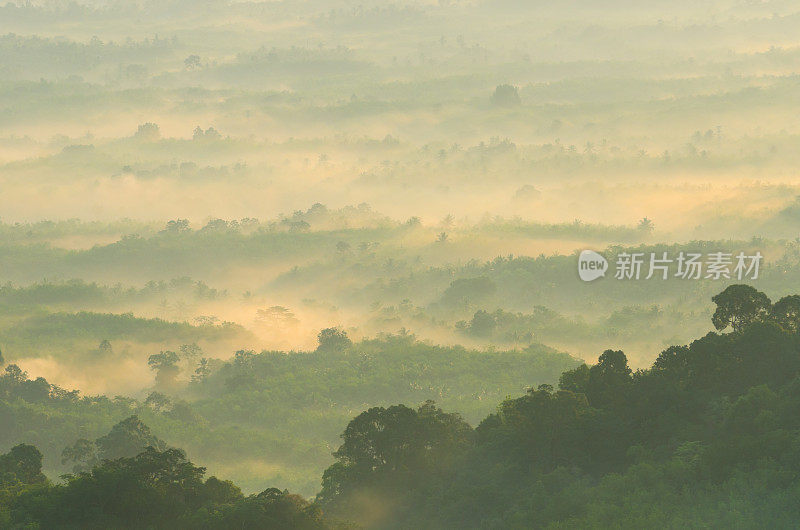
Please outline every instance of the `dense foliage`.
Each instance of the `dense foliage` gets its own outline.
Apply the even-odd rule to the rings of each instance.
[[[800,294],[799,2],[788,0],[641,1],[403,0],[0,0],[0,528],[324,528],[349,520],[367,528],[694,527],[798,527],[796,382],[800,303]],[[582,251],[592,249],[610,262],[606,276],[586,283],[580,273]],[[757,272],[725,264],[741,255],[764,257]],[[637,279],[621,275],[619,258],[642,258]],[[682,265],[690,253],[704,263],[694,279]]]
[[[735,285],[714,297],[717,308],[713,322],[720,328],[737,323],[729,333],[710,333],[688,345],[664,349],[650,369],[632,371],[623,352],[607,349],[593,366],[582,365],[562,373],[557,389],[545,383],[518,397],[507,398],[474,429],[458,414],[445,412],[429,401],[416,408],[399,405],[371,407],[355,417],[342,433],[342,445],[332,454],[337,461],[322,474],[322,488],[313,503],[275,488],[246,498],[233,483],[203,477],[205,470],[189,462],[181,450],[165,447],[136,416],[127,418],[95,441],[82,440],[63,451],[66,458],[89,454],[95,459],[59,484],[52,484],[41,474],[42,456],[34,446],[19,445],[0,458],[0,520],[13,527],[72,528],[331,528],[348,521],[365,528],[484,528],[691,527],[786,528],[800,523],[800,422],[796,413],[800,408],[800,313],[789,310],[798,298],[786,297],[774,304],[756,289]],[[255,356],[241,354],[238,362]]]
[[[161,351],[139,361],[153,370],[155,388],[140,399],[86,395],[63,389],[41,377],[31,378],[15,364],[8,364],[0,378],[0,444],[33,443],[46,455],[45,468],[50,476],[77,469],[84,470],[102,459],[135,456],[135,451],[104,442],[111,427],[124,420],[130,423],[117,428],[139,433],[136,438],[154,444],[150,435],[182,448],[217,472],[222,469],[235,475],[239,484],[249,492],[277,483],[309,496],[317,490],[319,474],[331,463],[331,453],[341,429],[359,411],[396,402],[419,403],[432,399],[449,409],[460,412],[471,421],[477,421],[491,411],[495,402],[523,390],[530,382],[555,384],[561,371],[578,365],[577,359],[538,344],[519,351],[482,352],[461,347],[443,347],[420,342],[411,335],[394,335],[352,343],[343,331],[331,329],[321,333],[319,348],[313,352],[237,351],[228,362],[204,359],[196,345],[188,344],[175,351]],[[145,433],[130,417],[134,414],[153,430]],[[105,356],[118,357],[98,350],[91,358],[95,362]],[[177,385],[175,377],[187,379],[191,373],[191,382]],[[132,446],[140,449],[148,444],[136,441]],[[61,455],[66,445],[72,448],[68,455]]]
[[[338,462],[326,471],[318,500],[327,511],[376,528],[423,528],[752,527],[795,527],[800,521],[800,452],[800,424],[796,412],[800,406],[800,336],[796,335],[797,314],[786,317],[790,296],[774,305],[755,289],[732,286],[715,298],[719,310],[740,324],[730,334],[710,334],[689,344],[665,349],[650,369],[632,372],[622,351],[607,350],[592,367],[584,365],[563,374],[557,389],[544,384],[517,398],[508,398],[472,432],[451,420],[436,430],[404,427],[409,421],[392,409],[368,411],[352,421],[343,434],[344,444],[335,454]],[[439,447],[446,447],[447,458],[436,457]],[[381,507],[369,511],[364,503]],[[369,420],[371,429],[360,427]]]
[[[242,528],[280,528],[304,530],[321,530],[333,527],[323,521],[321,510],[298,496],[273,488],[246,498],[234,484],[211,477],[204,479],[205,469],[192,464],[181,450],[171,449],[159,451],[150,446],[135,456],[102,461],[89,471],[66,476],[63,484],[53,485],[36,476],[36,459],[41,466],[41,454],[32,446],[16,446],[9,454],[0,456],[0,466],[12,465],[20,471],[4,474],[0,480],[5,492],[14,487],[12,499],[0,497],[0,525],[15,528],[51,528],[55,529],[100,528],[134,529],[151,528],[217,529]]]

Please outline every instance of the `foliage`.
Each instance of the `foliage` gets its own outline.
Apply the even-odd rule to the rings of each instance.
[[[222,481],[213,476],[204,480],[205,469],[192,464],[180,449],[157,450],[149,447],[135,456],[104,461],[88,471],[66,477],[66,483],[22,491],[9,505],[11,527],[72,528],[187,528],[225,529],[234,527],[275,529],[322,530],[332,527],[322,519],[321,511],[311,506],[300,497],[273,488],[249,497],[244,497],[238,487],[227,481]]]
[[[743,527],[794,527],[800,520],[798,506],[800,462],[797,453],[800,425],[794,412],[800,404],[800,335],[764,317],[763,294],[746,290],[747,299],[759,302],[727,305],[727,318],[738,323],[734,332],[722,335],[712,333],[687,345],[666,348],[650,369],[632,372],[622,351],[607,350],[592,367],[584,365],[562,374],[558,390],[544,384],[520,397],[507,399],[475,429],[473,436],[450,448],[447,463],[421,461],[400,483],[383,470],[404,465],[404,452],[394,452],[378,466],[353,467],[352,448],[364,448],[367,455],[385,434],[359,428],[376,410],[356,418],[345,431],[337,462],[326,471],[318,500],[325,509],[373,528],[475,528],[698,527],[728,525]],[[394,446],[407,448],[426,441],[413,429],[391,437]],[[369,502],[384,508],[377,518],[350,494],[360,488],[370,492]],[[726,304],[726,295],[716,299]]]
[[[555,383],[561,371],[579,364],[574,358],[537,344],[520,351],[485,352],[457,347],[440,347],[424,343],[407,334],[357,342],[345,348],[310,352],[238,351],[228,362],[200,358],[191,384],[152,389],[144,399],[84,395],[59,388],[42,378],[31,379],[15,364],[8,365],[0,379],[0,444],[33,443],[46,455],[45,466],[50,477],[68,471],[85,470],[105,458],[131,456],[148,444],[160,448],[156,441],[186,449],[193,458],[201,458],[211,468],[234,469],[237,482],[248,491],[260,491],[269,483],[279,483],[308,496],[316,492],[319,476],[332,460],[330,452],[340,430],[357,411],[400,401],[418,404],[432,399],[475,422],[492,409],[493,402],[523,389],[528,381]],[[166,351],[153,355],[158,366],[175,358]],[[259,462],[267,471],[254,466],[238,467],[241,462]],[[107,439],[110,454],[97,444]],[[195,353],[191,343],[182,351]],[[142,421],[153,430],[143,430]]]

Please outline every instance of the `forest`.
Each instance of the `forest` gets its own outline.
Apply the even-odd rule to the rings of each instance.
[[[0,528],[218,528],[270,529],[795,528],[799,526],[797,384],[800,355],[800,122],[797,111],[800,7],[790,0],[714,0],[710,2],[479,0],[4,0],[0,4]],[[581,274],[587,254],[597,276]]]
[[[246,496],[235,483],[205,474],[207,469],[191,462],[182,449],[168,446],[134,413],[94,440],[81,439],[63,449],[61,460],[75,465],[55,484],[43,474],[43,454],[35,445],[17,444],[0,457],[0,522],[11,528],[492,528],[792,527],[800,518],[797,500],[800,471],[800,422],[796,414],[800,400],[800,295],[787,295],[773,304],[765,294],[747,285],[733,285],[714,296],[713,331],[687,345],[673,345],[660,353],[650,368],[632,370],[622,350],[605,350],[593,365],[582,364],[561,372],[557,384],[542,383],[503,400],[474,426],[461,413],[444,411],[435,401],[370,407],[349,420],[333,453],[336,461],[321,474],[321,488],[312,500],[275,486]],[[56,418],[67,408],[111,405],[27,376],[11,363],[0,378],[1,418],[5,424],[29,423],[23,411]],[[247,362],[254,366],[237,377],[272,370],[275,355],[241,353],[219,373],[231,377]],[[143,405],[163,409],[176,419],[193,411],[152,393]],[[333,330],[319,338],[321,351],[354,347],[343,333]]]

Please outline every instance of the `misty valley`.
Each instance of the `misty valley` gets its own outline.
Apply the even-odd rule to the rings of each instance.
[[[332,529],[797,528],[800,524],[800,114],[799,6],[790,0],[687,2],[460,0],[134,0],[12,0],[0,5],[0,529]]]

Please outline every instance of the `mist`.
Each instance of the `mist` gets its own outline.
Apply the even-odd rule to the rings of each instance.
[[[797,105],[800,13],[791,2],[641,2],[389,1],[312,0],[303,2],[45,0],[4,3],[0,15],[0,365],[16,365],[32,385],[40,377],[74,407],[52,430],[38,426],[34,410],[23,407],[8,436],[0,436],[0,453],[22,442],[42,446],[45,474],[53,481],[70,469],[61,452],[79,440],[98,440],[132,413],[158,438],[251,494],[274,486],[312,498],[350,420],[371,408],[405,402],[416,408],[431,400],[476,426],[510,396],[559,383],[560,375],[609,351],[624,350],[630,370],[647,370],[669,347],[688,343],[714,330],[712,297],[734,284],[749,284],[774,300],[800,291],[800,196]],[[763,256],[758,276],[748,278],[658,279],[580,281],[576,269],[579,252],[594,249],[613,264],[628,252],[649,255],[720,252]],[[399,506],[362,490],[352,496],[366,528],[386,528]]]

